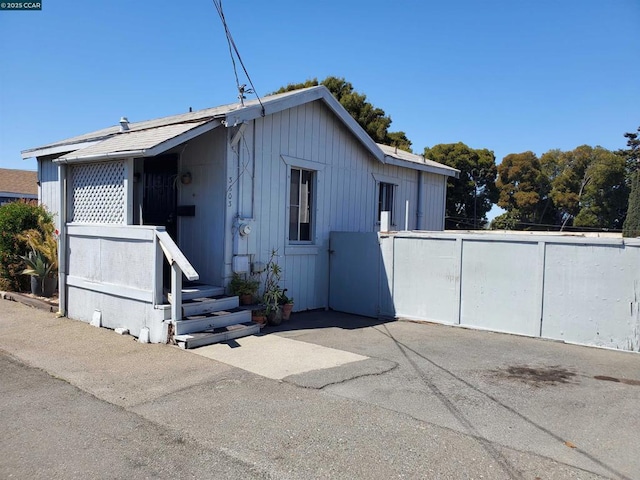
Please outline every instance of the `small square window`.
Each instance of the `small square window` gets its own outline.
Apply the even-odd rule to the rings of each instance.
[[[384,211],[388,211],[390,224],[394,225],[394,214],[393,210],[394,202],[395,185],[391,183],[380,182],[379,185],[378,208],[378,221],[382,220],[381,219],[381,213]]]

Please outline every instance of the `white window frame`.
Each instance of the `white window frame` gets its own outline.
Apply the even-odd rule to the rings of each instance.
[[[379,201],[382,185],[385,184],[393,186],[393,195],[390,213],[390,224],[394,226],[396,225],[397,200],[400,182],[399,178],[378,174],[372,174],[376,183],[375,190],[375,213],[376,225],[380,225],[380,219],[381,213]]]
[[[284,254],[309,253],[305,251],[311,248],[315,248],[318,242],[317,238],[317,220],[321,214],[318,191],[321,181],[322,173],[325,167],[325,164],[283,155],[280,155],[287,167],[287,182],[285,203],[286,205],[286,219],[285,244],[287,247]],[[310,240],[289,240],[289,223],[290,207],[291,183],[292,169],[309,171],[313,173],[312,182],[311,210]]]

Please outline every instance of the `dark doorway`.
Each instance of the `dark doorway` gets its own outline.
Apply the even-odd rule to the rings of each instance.
[[[143,185],[144,189],[143,197],[142,220],[144,225],[164,226],[167,232],[176,243],[178,242],[177,215],[177,155],[163,155],[144,159],[144,165],[143,169],[144,181]],[[163,261],[163,283],[166,288],[170,284],[171,269],[167,261]]]
[[[177,242],[177,218],[176,214],[177,206],[177,155],[163,155],[144,159],[144,188],[142,213],[144,225],[164,226],[171,237]]]

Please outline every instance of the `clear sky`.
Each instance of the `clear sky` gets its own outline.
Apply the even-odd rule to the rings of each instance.
[[[531,150],[539,155],[552,148],[571,149],[583,144],[598,145],[614,150],[625,146],[624,132],[635,131],[640,124],[640,0],[329,0],[312,2],[297,0],[222,0],[228,24],[259,94],[264,95],[286,84],[331,75],[344,77],[393,119],[391,130],[405,130],[418,154],[426,146],[461,141],[475,148],[493,149],[499,163],[506,154]],[[116,124],[121,116],[138,121],[236,101],[235,82],[221,23],[211,0],[167,1],[94,1],[42,0],[42,10],[28,12],[0,11],[0,167],[36,169],[35,160],[21,161],[22,150]]]

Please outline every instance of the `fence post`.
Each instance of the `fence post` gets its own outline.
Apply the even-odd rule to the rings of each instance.
[[[543,324],[542,326],[544,310],[544,285],[545,279],[546,257],[546,242],[540,241],[538,244],[538,263],[537,267],[538,283],[536,294],[537,298],[536,321],[539,322],[539,336],[542,337],[543,331]]]

